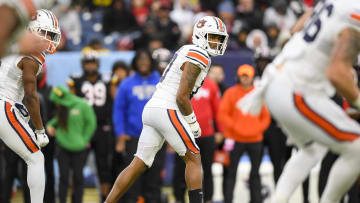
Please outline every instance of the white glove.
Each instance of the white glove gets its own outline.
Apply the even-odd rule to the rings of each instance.
[[[253,115],[257,115],[260,114],[262,108],[265,101],[264,97],[266,89],[262,86],[258,87],[255,86],[255,87],[252,91],[248,93],[243,97],[237,101],[236,106],[239,110],[241,110],[244,114],[248,114],[249,113]]]
[[[265,94],[268,87],[271,83],[275,77],[279,76],[279,71],[277,68],[276,64],[280,63],[281,59],[282,58],[280,58],[277,63],[273,62],[266,67],[262,77],[260,80],[255,83],[255,87],[252,91],[248,93],[243,97],[237,101],[236,106],[239,110],[241,110],[244,114],[259,115],[261,112],[262,107],[265,103]]]
[[[35,130],[34,132],[36,136],[37,142],[37,143],[40,147],[44,147],[49,143],[49,139],[45,132],[45,129],[40,129],[42,130]]]
[[[193,111],[191,114],[187,116],[183,116],[186,122],[188,123],[195,138],[199,138],[201,135],[201,129],[199,123],[197,122],[196,117]]]

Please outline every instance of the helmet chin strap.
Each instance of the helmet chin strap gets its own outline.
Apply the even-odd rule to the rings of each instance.
[[[54,44],[50,42],[49,41],[48,52],[50,54],[54,54],[56,52],[56,48]]]

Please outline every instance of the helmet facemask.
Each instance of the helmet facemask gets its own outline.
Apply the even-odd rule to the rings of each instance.
[[[215,56],[219,55],[223,55],[226,49],[227,44],[227,40],[228,36],[226,35],[221,34],[217,33],[207,33],[205,36],[207,42],[209,54]]]
[[[33,33],[45,40],[48,41],[47,53],[52,54],[56,52],[56,48],[59,44],[60,43],[61,35],[60,33],[53,32],[49,30],[43,29],[39,27],[32,29],[32,31]]]

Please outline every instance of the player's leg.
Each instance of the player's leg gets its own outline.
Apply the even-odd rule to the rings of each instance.
[[[322,203],[333,203],[338,202],[346,191],[348,191],[351,186],[355,181],[360,172],[360,156],[353,156],[360,153],[360,125],[346,114],[341,108],[331,100],[325,97],[309,97],[303,98],[300,96],[294,95],[294,103],[301,115],[305,118],[307,122],[311,122],[312,126],[307,129],[313,133],[312,138],[315,141],[323,144],[336,153],[340,154],[340,156],[333,166],[331,170],[327,185],[320,201]]]
[[[161,149],[158,151],[156,155],[153,163],[151,167],[144,173],[143,178],[142,188],[143,190],[143,195],[146,203],[157,203],[161,202],[161,190],[163,181],[162,180],[161,173],[164,167],[166,154],[166,146],[163,145]]]
[[[308,176],[311,170],[325,155],[327,151],[327,148],[323,146],[316,143],[312,143],[300,149],[296,154],[292,156],[286,164],[282,173],[278,181],[272,202],[275,203],[287,203],[289,199],[295,190]]]
[[[166,140],[183,159],[186,165],[185,170],[185,180],[187,185],[190,203],[194,203],[203,202],[202,181],[202,175],[203,177],[199,147],[196,145],[194,137],[191,130],[189,126],[182,116],[178,111],[169,109],[160,113],[165,113],[167,117],[163,117],[164,120],[159,124],[160,126],[159,130]]]
[[[278,181],[272,202],[277,203],[286,203],[295,190],[308,175],[317,162],[323,157],[326,152],[326,148],[319,145],[308,145],[313,141],[314,141],[311,135],[315,133],[323,133],[323,132],[306,119],[303,115],[301,115],[295,105],[292,84],[286,75],[279,75],[273,83],[268,88],[266,95],[266,100],[267,106],[275,119],[282,128],[282,129],[288,137],[288,143],[295,144],[300,148],[300,151],[288,161]]]
[[[26,122],[24,122],[21,114],[8,103],[0,100],[0,136],[4,143],[12,150],[16,153],[26,162],[27,166],[27,179],[28,185],[30,190],[31,202],[42,202],[43,200],[45,185],[44,160],[44,157],[38,146],[35,141],[35,136],[33,132]]]
[[[341,153],[339,158],[335,162],[331,169],[329,177],[322,197],[321,198],[320,203],[338,203],[345,192],[347,192],[357,179],[359,175],[360,171],[360,160],[358,156],[357,156],[360,152],[360,139],[358,138],[350,144],[349,143],[350,147],[347,147],[347,150]]]
[[[163,144],[164,140],[160,135],[154,128],[147,125],[146,121],[153,120],[151,115],[158,115],[154,114],[145,108],[143,112],[143,127],[138,144],[137,151],[134,158],[130,164],[120,173],[115,182],[113,187],[110,192],[106,200],[106,203],[116,203],[117,200],[124,195],[124,194],[136,180],[147,168],[151,166],[154,160],[156,154]],[[148,119],[144,119],[145,117]]]

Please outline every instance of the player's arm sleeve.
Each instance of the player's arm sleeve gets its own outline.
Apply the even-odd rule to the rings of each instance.
[[[231,113],[234,109],[231,101],[231,96],[229,91],[225,91],[224,95],[220,102],[220,105],[217,118],[220,123],[221,124],[226,128],[230,129],[234,127],[234,122],[232,118]]]
[[[190,48],[188,52],[186,53],[186,57],[185,55],[187,61],[199,67],[203,70],[207,69],[210,63],[210,58],[206,52],[198,48],[193,47],[195,48]]]
[[[219,132],[223,132],[223,127],[221,123],[219,122],[218,115],[221,98],[220,100],[220,91],[218,87],[215,83],[213,83],[210,94],[210,98],[211,106],[212,111],[214,120],[215,121],[216,129]]]
[[[96,115],[92,107],[87,104],[85,104],[83,110],[84,117],[85,121],[85,125],[84,126],[85,128],[83,132],[84,139],[88,142],[90,142],[90,140],[94,134],[95,131],[97,126],[96,119]]]
[[[113,109],[113,114],[112,119],[113,117],[113,124],[115,133],[117,137],[123,134],[125,134],[124,125],[125,117],[125,113],[127,106],[127,88],[125,83],[121,83],[118,89],[114,100]]]

